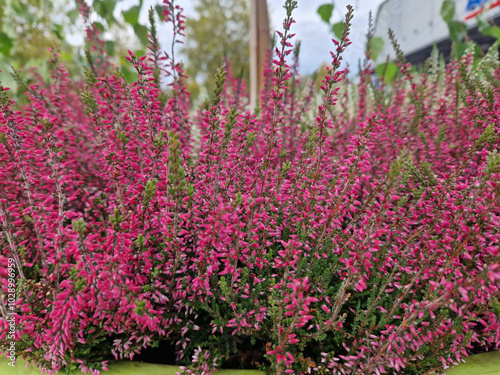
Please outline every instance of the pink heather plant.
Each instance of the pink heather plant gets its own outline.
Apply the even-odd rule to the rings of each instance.
[[[500,258],[500,162],[498,133],[500,122],[500,64],[494,48],[476,65],[471,54],[442,67],[436,55],[423,74],[415,75],[402,60],[402,77],[390,87],[372,85],[368,53],[358,85],[350,82],[341,68],[342,55],[350,43],[348,37],[353,8],[348,9],[344,34],[334,45],[331,65],[318,93],[312,83],[302,87],[297,76],[297,59],[285,59],[293,52],[292,13],[297,1],[285,0],[286,17],[266,73],[268,79],[259,110],[248,111],[244,84],[232,75],[228,64],[220,69],[211,103],[191,123],[182,67],[172,54],[160,54],[152,13],[149,55],[138,58],[131,51],[128,59],[137,71],[137,80],[130,86],[106,59],[97,30],[89,24],[89,65],[86,85],[71,81],[54,51],[51,83],[26,85],[18,73],[16,77],[25,90],[30,104],[20,109],[9,99],[7,88],[0,86],[0,205],[2,284],[6,285],[6,258],[15,259],[17,279],[16,350],[48,373],[79,367],[84,372],[99,374],[111,357],[128,358],[164,340],[176,346],[179,363],[195,357],[184,373],[205,373],[249,352],[267,373],[404,374],[440,373],[477,349],[500,349]],[[183,35],[183,18],[180,7],[164,0],[164,18],[174,26],[174,42]],[[8,322],[0,318],[2,349],[7,347]],[[91,10],[80,0],[81,11],[87,20]],[[171,86],[165,94],[159,87],[164,77]],[[199,143],[190,135],[193,126],[199,127]]]

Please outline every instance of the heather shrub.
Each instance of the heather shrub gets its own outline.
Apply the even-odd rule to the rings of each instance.
[[[151,51],[140,58],[131,52],[127,58],[138,73],[136,81],[130,86],[107,60],[95,28],[89,27],[89,63],[85,83],[73,82],[53,51],[51,84],[24,84],[29,104],[18,109],[2,85],[0,96],[0,209],[2,268],[12,258],[16,265],[16,352],[48,372],[76,368],[98,374],[110,358],[128,358],[163,341],[173,344],[184,373],[206,373],[228,362],[250,362],[269,373],[406,374],[440,373],[475,350],[498,350],[500,343],[499,300],[500,178],[499,133],[500,103],[500,66],[496,48],[478,62],[469,54],[444,66],[435,55],[422,74],[414,75],[401,54],[401,76],[390,86],[371,82],[369,51],[358,83],[350,82],[340,63],[348,42],[352,8],[348,9],[342,38],[333,41],[332,63],[318,93],[313,82],[302,86],[297,75],[297,54],[292,55],[294,1],[285,0],[287,15],[266,72],[267,84],[258,110],[249,110],[244,84],[232,74],[229,62],[218,71],[212,100],[194,115],[190,115],[182,68],[172,52],[160,55],[154,22],[149,29]],[[165,0],[163,16],[174,28],[174,42],[184,34],[181,8]],[[0,340],[4,351],[11,339],[3,298]],[[1,272],[5,293],[12,293],[11,277]],[[162,79],[169,84],[168,90],[161,90]]]

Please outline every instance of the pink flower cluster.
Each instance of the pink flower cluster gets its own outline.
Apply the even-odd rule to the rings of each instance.
[[[18,284],[16,341],[19,353],[50,373],[73,366],[97,374],[106,366],[107,357],[128,358],[162,339],[176,344],[179,358],[195,354],[195,364],[187,373],[207,373],[228,358],[226,348],[251,336],[263,356],[261,363],[274,373],[314,373],[363,374],[438,372],[460,361],[474,347],[499,350],[500,340],[500,208],[500,142],[500,63],[488,56],[476,67],[470,54],[441,68],[437,62],[424,74],[415,75],[404,65],[403,76],[388,89],[382,82],[375,88],[365,65],[362,82],[354,85],[340,69],[341,55],[349,44],[347,27],[333,54],[332,66],[317,93],[313,83],[303,86],[285,57],[292,52],[293,1],[286,0],[287,15],[275,57],[270,59],[260,111],[249,111],[243,87],[226,65],[217,75],[217,87],[210,105],[191,120],[182,69],[171,54],[161,59],[156,51],[138,59],[132,52],[128,58],[137,71],[137,80],[131,85],[104,63],[87,71],[87,85],[72,81],[54,53],[51,85],[39,83],[25,87],[29,104],[19,110],[2,85],[0,96],[0,257],[16,259]],[[165,0],[165,17],[182,37],[183,21],[179,8]],[[161,91],[156,71],[159,63],[172,82],[167,96]],[[0,344],[5,345],[8,328],[6,318],[0,317]],[[190,132],[196,125],[202,138],[196,143]],[[348,10],[346,26],[353,16]]]

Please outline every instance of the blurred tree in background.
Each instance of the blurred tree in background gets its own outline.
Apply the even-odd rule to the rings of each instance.
[[[85,26],[79,11],[76,0],[1,0],[0,13],[0,78],[5,86],[11,87],[18,102],[23,100],[23,93],[17,92],[17,84],[10,74],[14,70],[20,70],[29,83],[36,71],[37,79],[48,79],[51,54],[48,48],[53,47],[61,56],[61,60],[73,77],[83,76],[83,68],[88,65],[84,51]],[[139,23],[139,16],[144,0],[136,1],[134,5],[120,12],[116,12],[116,6],[122,1],[116,0],[92,0],[92,6],[95,12],[91,18],[104,41],[111,60],[130,82],[134,79],[133,69],[124,59],[127,49],[133,49],[139,56],[145,53],[148,41],[148,26]],[[161,17],[161,6],[157,5],[156,12]]]
[[[61,59],[72,76],[83,76],[83,68],[88,65],[84,51],[85,46],[82,38],[85,34],[85,28],[75,0],[0,0],[0,78],[5,86],[11,87],[16,94],[16,83],[9,73],[14,69],[22,71],[30,83],[30,68],[34,67],[42,79],[48,78],[48,70],[51,54],[47,48],[54,47],[61,55]],[[249,14],[247,0],[197,0],[194,17],[186,19],[186,31],[189,42],[182,46],[183,57],[186,73],[189,77],[188,85],[195,97],[199,93],[201,85],[206,87],[209,96],[214,86],[214,75],[226,57],[230,61],[236,75],[248,80],[249,74]],[[92,0],[92,7],[95,12],[92,19],[102,38],[113,62],[129,82],[133,81],[135,73],[125,59],[127,49],[131,49],[139,56],[146,54],[148,42],[148,26],[140,22],[140,15],[146,11],[143,0],[130,1],[110,0]],[[162,18],[161,0],[157,1],[154,11],[157,22]],[[160,42],[164,43],[163,47],[168,51],[170,46],[165,37]],[[124,4],[128,7],[120,11],[119,4]],[[22,93],[17,93],[17,99],[22,100]]]
[[[3,0],[0,9],[0,51],[4,57],[9,57],[18,62],[26,62],[43,57],[48,58],[51,54],[42,46],[50,46],[61,41],[64,41],[62,33],[62,25],[57,23],[55,15],[55,5],[65,5],[66,1],[62,0],[57,4],[54,2],[39,0],[27,0],[23,1],[13,0]]]
[[[225,58],[229,60],[235,75],[244,78],[248,83],[249,75],[249,42],[250,28],[248,0],[197,0],[195,8],[196,16],[186,18],[186,30],[187,42],[182,46],[182,51],[187,60],[185,64],[185,71],[189,79],[188,88],[195,96],[199,91],[200,86],[206,87],[209,96],[215,86],[215,74]]]
[[[0,69],[2,73],[1,78],[5,85],[15,88],[15,82],[7,72],[11,72],[12,68],[26,70],[32,67],[36,67],[38,73],[45,78],[48,73],[48,65],[51,55],[47,48],[55,45],[60,52],[64,62],[74,62],[73,49],[66,40],[66,34],[71,28],[78,13],[65,12],[71,8],[72,0],[59,0],[55,1],[37,0],[3,0],[0,9]]]

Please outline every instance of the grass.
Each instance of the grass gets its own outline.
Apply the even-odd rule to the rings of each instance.
[[[117,361],[119,362],[109,361],[109,371],[102,372],[103,375],[174,375],[179,371],[180,371],[178,366],[165,365],[128,361]],[[0,375],[39,375],[42,373],[39,369],[32,366],[26,369],[26,363],[20,358],[17,359],[15,368],[10,367],[8,364],[9,360],[4,356],[0,356]],[[256,370],[220,370],[216,373],[223,375],[259,375],[264,374],[260,371]],[[71,372],[72,375],[80,374],[78,370]],[[65,374],[64,371],[60,371],[61,375]]]

